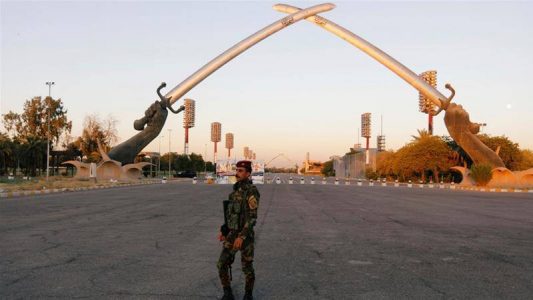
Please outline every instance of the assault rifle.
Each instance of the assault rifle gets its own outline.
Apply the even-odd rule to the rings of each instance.
[[[227,219],[227,212],[230,200],[224,200],[223,202],[224,220],[224,224],[220,226],[220,231],[222,235],[222,236],[227,237],[227,234],[228,236],[230,230],[227,224],[228,220]]]

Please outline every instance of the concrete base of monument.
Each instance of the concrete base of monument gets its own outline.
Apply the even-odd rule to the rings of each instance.
[[[533,188],[533,168],[527,170],[521,171],[512,171],[506,168],[499,167],[492,170],[492,177],[491,181],[487,185],[487,187],[492,188],[522,188],[529,189]],[[469,169],[462,167],[452,167],[451,169],[461,173],[463,179],[459,185],[468,187],[475,186],[475,181],[471,177]]]
[[[112,160],[105,160],[97,164],[96,171],[96,180],[116,180],[124,182],[125,181],[129,182],[138,180],[143,178],[142,172],[142,168],[151,164],[147,162],[144,162],[129,164],[122,166],[120,162]],[[90,179],[89,171],[90,169],[90,164],[72,160],[62,163],[66,165],[73,165],[76,169],[76,174],[73,178],[80,179]]]

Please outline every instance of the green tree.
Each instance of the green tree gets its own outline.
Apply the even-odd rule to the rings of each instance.
[[[68,120],[67,111],[64,107],[61,99],[54,100],[53,98],[47,96],[44,100],[40,97],[35,97],[24,102],[23,111],[21,114],[11,111],[5,114],[2,119],[4,127],[12,139],[12,143],[10,147],[10,161],[13,165],[12,168],[18,168],[19,165],[25,169],[24,174],[35,176],[37,173],[35,168],[43,169],[46,165],[46,141],[48,136],[50,139],[50,147],[57,143],[61,135],[65,133],[70,133],[73,124]],[[4,165],[3,172],[7,171],[7,165]],[[4,154],[8,154],[6,149]]]
[[[20,114],[10,111],[9,112],[3,115],[2,114],[4,127],[6,130],[8,135],[12,137],[17,137],[20,130],[21,125],[22,127],[22,123]]]
[[[333,160],[327,160],[323,165],[321,172],[324,176],[329,177],[335,176],[335,171],[333,167]]]
[[[209,172],[215,172],[215,166],[211,161],[207,161],[206,164],[206,171]]]
[[[525,150],[521,150],[522,158],[521,162],[518,168],[520,170],[527,170],[531,168],[533,168],[533,151],[528,149],[523,149]]]
[[[453,161],[455,165],[458,165],[466,167],[470,167],[473,163],[472,159],[469,156],[464,149],[457,144],[455,140],[448,136],[443,136],[442,139],[448,146],[453,152],[450,158]]]
[[[383,176],[392,176],[396,175],[394,171],[394,167],[395,153],[392,151],[384,151],[378,153],[376,159],[376,171],[379,175],[380,177]]]
[[[205,162],[201,154],[191,153],[189,157],[190,157],[191,162],[192,166],[192,170],[197,171],[203,171],[205,167]]]
[[[477,135],[483,143],[493,150],[497,152],[507,168],[511,170],[519,170],[520,168],[522,158],[522,154],[517,143],[512,142],[508,137],[504,136],[491,136],[484,134]]]
[[[184,154],[180,154],[182,155],[177,155],[177,156],[173,163],[174,170],[180,171],[191,170],[192,170],[192,162],[188,155]]]
[[[168,171],[169,169],[169,153],[168,153],[161,155],[161,171]],[[176,152],[174,152],[170,153],[171,168],[174,173],[177,169],[176,170],[177,165],[176,161],[179,156]]]
[[[379,177],[378,173],[376,172],[371,168],[366,168],[365,171],[365,177],[370,180],[377,180]]]
[[[489,183],[492,178],[492,167],[489,165],[479,164],[481,165],[473,165],[471,169],[471,173],[470,174],[476,185],[481,186],[485,186]]]
[[[13,156],[13,151],[14,147],[13,142],[6,133],[0,133],[0,176],[5,176],[8,172],[8,166]]]
[[[202,155],[194,153],[189,154],[191,155],[182,154],[178,155],[173,153],[173,159],[172,164],[173,170],[178,171],[203,171],[206,167],[205,161],[203,159]],[[168,170],[168,154],[162,158],[162,163],[166,162],[167,164],[166,170]]]
[[[33,176],[37,176],[37,169],[41,169],[45,168],[46,164],[46,149],[47,141],[45,138],[38,136],[27,136],[25,143],[22,143],[20,149],[22,155],[20,160],[21,166],[25,175]]]
[[[92,114],[94,115],[87,115],[84,120],[82,134],[75,142],[76,147],[79,149],[86,158],[86,162],[97,162],[101,160],[101,156],[98,150],[98,140],[106,152],[110,150],[112,144],[116,142],[118,138],[117,136],[116,125],[117,121],[111,116],[109,116],[105,119],[101,120],[98,115]]]
[[[400,180],[404,181],[412,178],[415,174],[421,167],[417,167],[418,161],[415,159],[413,159],[413,155],[411,155],[412,148],[413,148],[412,144],[407,144],[401,148],[394,154],[392,162],[392,168],[393,172],[392,173],[397,175],[400,179]]]
[[[432,174],[434,181],[438,182],[439,173],[443,171],[448,171],[450,167],[454,165],[453,161],[449,158],[453,156],[450,149],[447,145],[441,138],[428,134],[426,130],[418,130],[419,136],[413,136],[413,141],[405,146],[399,149],[394,156],[393,172],[399,175],[404,180],[413,176],[420,176],[421,180],[426,181],[426,172],[428,171]]]
[[[414,142],[421,141],[419,140],[427,139],[432,137],[434,136],[430,134],[428,130],[424,129],[417,129],[418,135],[419,136],[413,135],[411,136]]]
[[[20,115],[11,111],[3,115],[3,120],[4,126],[8,132],[12,133],[12,135],[20,138],[25,139],[30,136],[48,137],[49,135],[52,144],[57,142],[62,134],[66,132],[70,133],[72,126],[72,122],[68,120],[67,111],[64,107],[61,99],[54,100],[53,98],[47,96],[44,100],[40,97],[35,97],[24,103],[23,111]]]
[[[21,163],[25,156],[24,157],[23,149],[27,146],[18,138],[12,138],[7,144],[8,149],[5,149],[7,155],[6,158],[7,159],[6,164],[7,169],[5,170],[10,174],[17,175],[17,172],[20,167]],[[11,170],[11,172],[8,171],[9,167]]]

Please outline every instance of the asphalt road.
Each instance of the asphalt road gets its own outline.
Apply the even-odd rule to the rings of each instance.
[[[472,298],[531,299],[533,295],[533,194],[521,193],[496,194],[459,191],[377,187],[270,184],[258,186],[262,196],[260,201],[255,264],[257,279],[255,293],[256,299],[458,299]],[[187,299],[215,299],[222,294],[215,267],[221,247],[216,237],[222,219],[221,202],[231,190],[227,185],[195,185],[180,183],[77,192],[0,200],[0,299],[30,298]],[[238,257],[233,269],[235,294],[242,298],[243,278]]]

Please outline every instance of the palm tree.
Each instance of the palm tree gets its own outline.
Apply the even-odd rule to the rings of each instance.
[[[415,142],[418,141],[428,138],[433,137],[428,131],[429,130],[423,129],[418,129],[417,132],[418,132],[418,136],[413,135],[411,136]]]
[[[471,166],[473,162],[469,156],[451,137],[447,136],[443,136],[442,139],[448,146],[453,152],[453,157],[451,157],[451,160],[454,161],[455,165],[463,165],[467,167]]]

